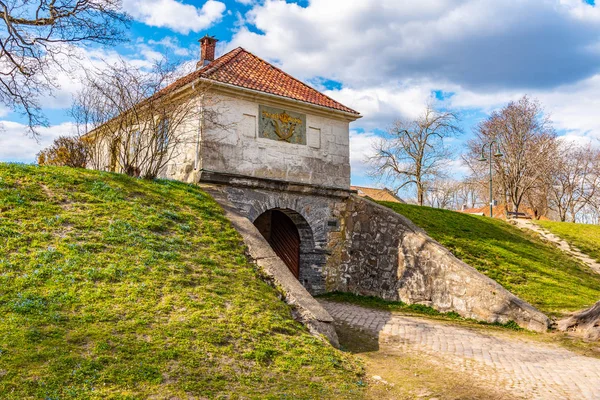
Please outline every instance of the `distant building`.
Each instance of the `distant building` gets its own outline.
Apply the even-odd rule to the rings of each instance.
[[[366,187],[356,186],[351,186],[351,189],[357,191],[358,196],[369,198],[376,201],[382,201],[400,203],[406,204],[406,201],[397,196],[390,190],[386,188],[381,189],[377,188]]]

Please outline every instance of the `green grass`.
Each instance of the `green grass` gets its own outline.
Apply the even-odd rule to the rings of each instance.
[[[600,299],[600,276],[573,258],[565,254],[555,247],[542,241],[534,234],[523,231],[501,220],[493,219],[426,207],[393,203],[380,203],[409,218],[421,227],[433,238],[452,251],[455,256],[501,284],[510,291],[549,315],[558,316],[590,306]]]
[[[304,327],[292,319],[290,307],[280,301],[276,290],[264,283],[254,265],[247,260],[241,240],[216,203],[197,187],[170,181],[142,181],[115,174],[73,169],[0,164],[0,371],[0,396],[4,399],[271,398],[275,399],[326,398],[355,398],[361,395],[362,370],[355,359],[312,337]]]
[[[578,224],[565,222],[543,221],[536,221],[539,225],[567,241],[569,243],[577,248],[600,263],[600,225]]]

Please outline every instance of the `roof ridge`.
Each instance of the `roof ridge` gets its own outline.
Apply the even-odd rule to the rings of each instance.
[[[241,47],[238,47],[257,59],[265,63],[282,73],[286,76],[310,89],[314,90],[325,97],[334,102],[340,105],[353,111],[357,114],[359,113],[352,109],[342,104],[338,101],[334,99],[313,87],[309,85],[297,78],[291,75],[280,68],[265,60],[257,56],[251,52],[246,50]]]
[[[237,54],[236,54],[230,58],[234,58],[240,53],[241,47],[232,50],[214,60],[201,68],[191,72],[188,74],[179,78],[156,93],[153,97],[157,95],[161,95],[176,89],[180,87],[182,83],[189,79],[194,80],[200,78],[204,74],[216,71],[224,65],[230,60],[222,60],[223,58],[228,56],[237,50]],[[211,65],[216,64],[218,65]]]
[[[218,77],[223,74],[226,76],[232,72],[228,70],[237,71],[238,79],[244,78],[242,82],[229,82],[235,86],[261,91],[296,100],[309,104],[353,114],[360,118],[360,113],[335,100],[318,90],[287,73],[280,68],[261,58],[241,47],[237,47],[207,64],[170,84],[155,94],[159,96],[180,88],[198,79],[205,79],[228,83],[228,78],[222,79]],[[257,69],[262,69],[266,74],[278,77],[277,81],[265,82],[266,77],[257,77],[243,70],[248,67],[248,63],[255,64]],[[264,85],[274,84],[279,85],[279,88],[265,88]]]
[[[202,69],[198,71],[200,75],[213,73],[217,71],[225,65],[230,62],[234,59],[243,51],[247,51],[241,47],[238,47],[224,54],[209,64],[205,66],[206,70]],[[214,63],[218,65],[210,66]],[[227,57],[230,57],[224,60],[222,60]]]

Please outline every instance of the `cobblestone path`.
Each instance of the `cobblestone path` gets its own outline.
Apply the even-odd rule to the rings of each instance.
[[[379,334],[380,339],[393,338],[393,342],[403,350],[440,357],[449,365],[497,387],[505,389],[516,396],[528,399],[600,399],[600,359],[582,356],[555,345],[517,338],[498,332],[488,332],[456,326],[435,321],[398,315],[389,312],[374,310],[348,304],[322,301],[322,304],[336,321]]]

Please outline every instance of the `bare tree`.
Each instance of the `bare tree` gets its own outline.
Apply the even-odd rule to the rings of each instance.
[[[451,179],[437,178],[430,182],[425,194],[425,196],[427,205],[435,208],[450,209],[457,209],[458,195],[460,189],[461,183]]]
[[[469,192],[471,196],[472,203],[471,208],[479,207],[485,204],[489,204],[489,175],[488,162],[481,162],[481,146],[475,153],[473,150],[472,142],[469,142],[468,147],[469,151],[462,155],[462,162],[472,171],[464,181],[468,184]],[[499,201],[500,204],[507,204],[508,200],[505,189],[501,183],[498,175],[494,172],[493,177],[493,198]]]
[[[457,208],[462,208],[463,206],[467,208],[474,208],[478,203],[481,197],[481,183],[471,177],[469,177],[459,182],[456,191],[456,196]]]
[[[538,220],[542,217],[548,217],[551,211],[549,202],[551,186],[551,181],[552,175],[548,174],[547,176],[543,177],[541,181],[534,187],[525,194],[524,202],[528,208],[532,213],[531,217]]]
[[[596,225],[600,224],[600,205],[597,195],[595,198],[583,207],[581,209],[576,218],[576,222],[580,223],[589,224],[596,224]]]
[[[469,142],[470,153],[468,158],[473,159],[480,157],[482,146],[493,141],[497,142],[504,156],[494,159],[495,176],[499,184],[501,197],[505,196],[506,202],[511,204],[513,211],[517,212],[528,193],[544,184],[546,178],[550,172],[552,158],[557,144],[556,134],[548,117],[544,115],[543,110],[539,102],[525,96],[515,102],[511,102],[499,111],[495,112],[478,126],[475,138]],[[482,175],[482,163],[470,163],[476,174]]]
[[[226,130],[230,127],[219,119],[223,112],[218,99],[211,95],[208,84],[200,83],[193,86],[193,93],[164,90],[166,86],[182,74],[172,63],[158,62],[151,71],[140,70],[122,61],[87,74],[83,89],[76,98],[72,108],[72,114],[77,123],[79,131],[90,144],[89,167],[120,172],[149,179],[159,176],[168,164],[179,157],[182,152],[197,144],[197,133],[199,118],[206,129],[220,128]]]
[[[414,121],[396,120],[385,136],[374,145],[375,155],[369,158],[372,176],[390,183],[396,192],[408,186],[415,186],[418,204],[423,206],[425,199],[425,192],[428,185],[435,179],[446,175],[444,169],[452,154],[445,140],[460,133],[457,116],[452,112],[435,110],[432,106],[428,105],[423,115]]]
[[[557,213],[560,220],[565,222],[569,216],[571,221],[575,222],[579,213],[585,208],[593,205],[600,191],[599,187],[600,183],[600,151],[593,148],[590,143],[586,146],[578,146],[571,143],[562,143],[558,148],[554,158],[549,195],[551,206]]]
[[[122,29],[129,23],[129,17],[121,12],[121,0],[0,0],[0,69],[0,102],[13,110],[22,112],[27,118],[31,131],[35,133],[35,127],[47,124],[38,102],[40,95],[49,93],[58,86],[54,76],[57,70],[68,70],[68,64],[65,60],[72,59],[75,53],[72,45],[95,43],[106,45],[123,40]]]

